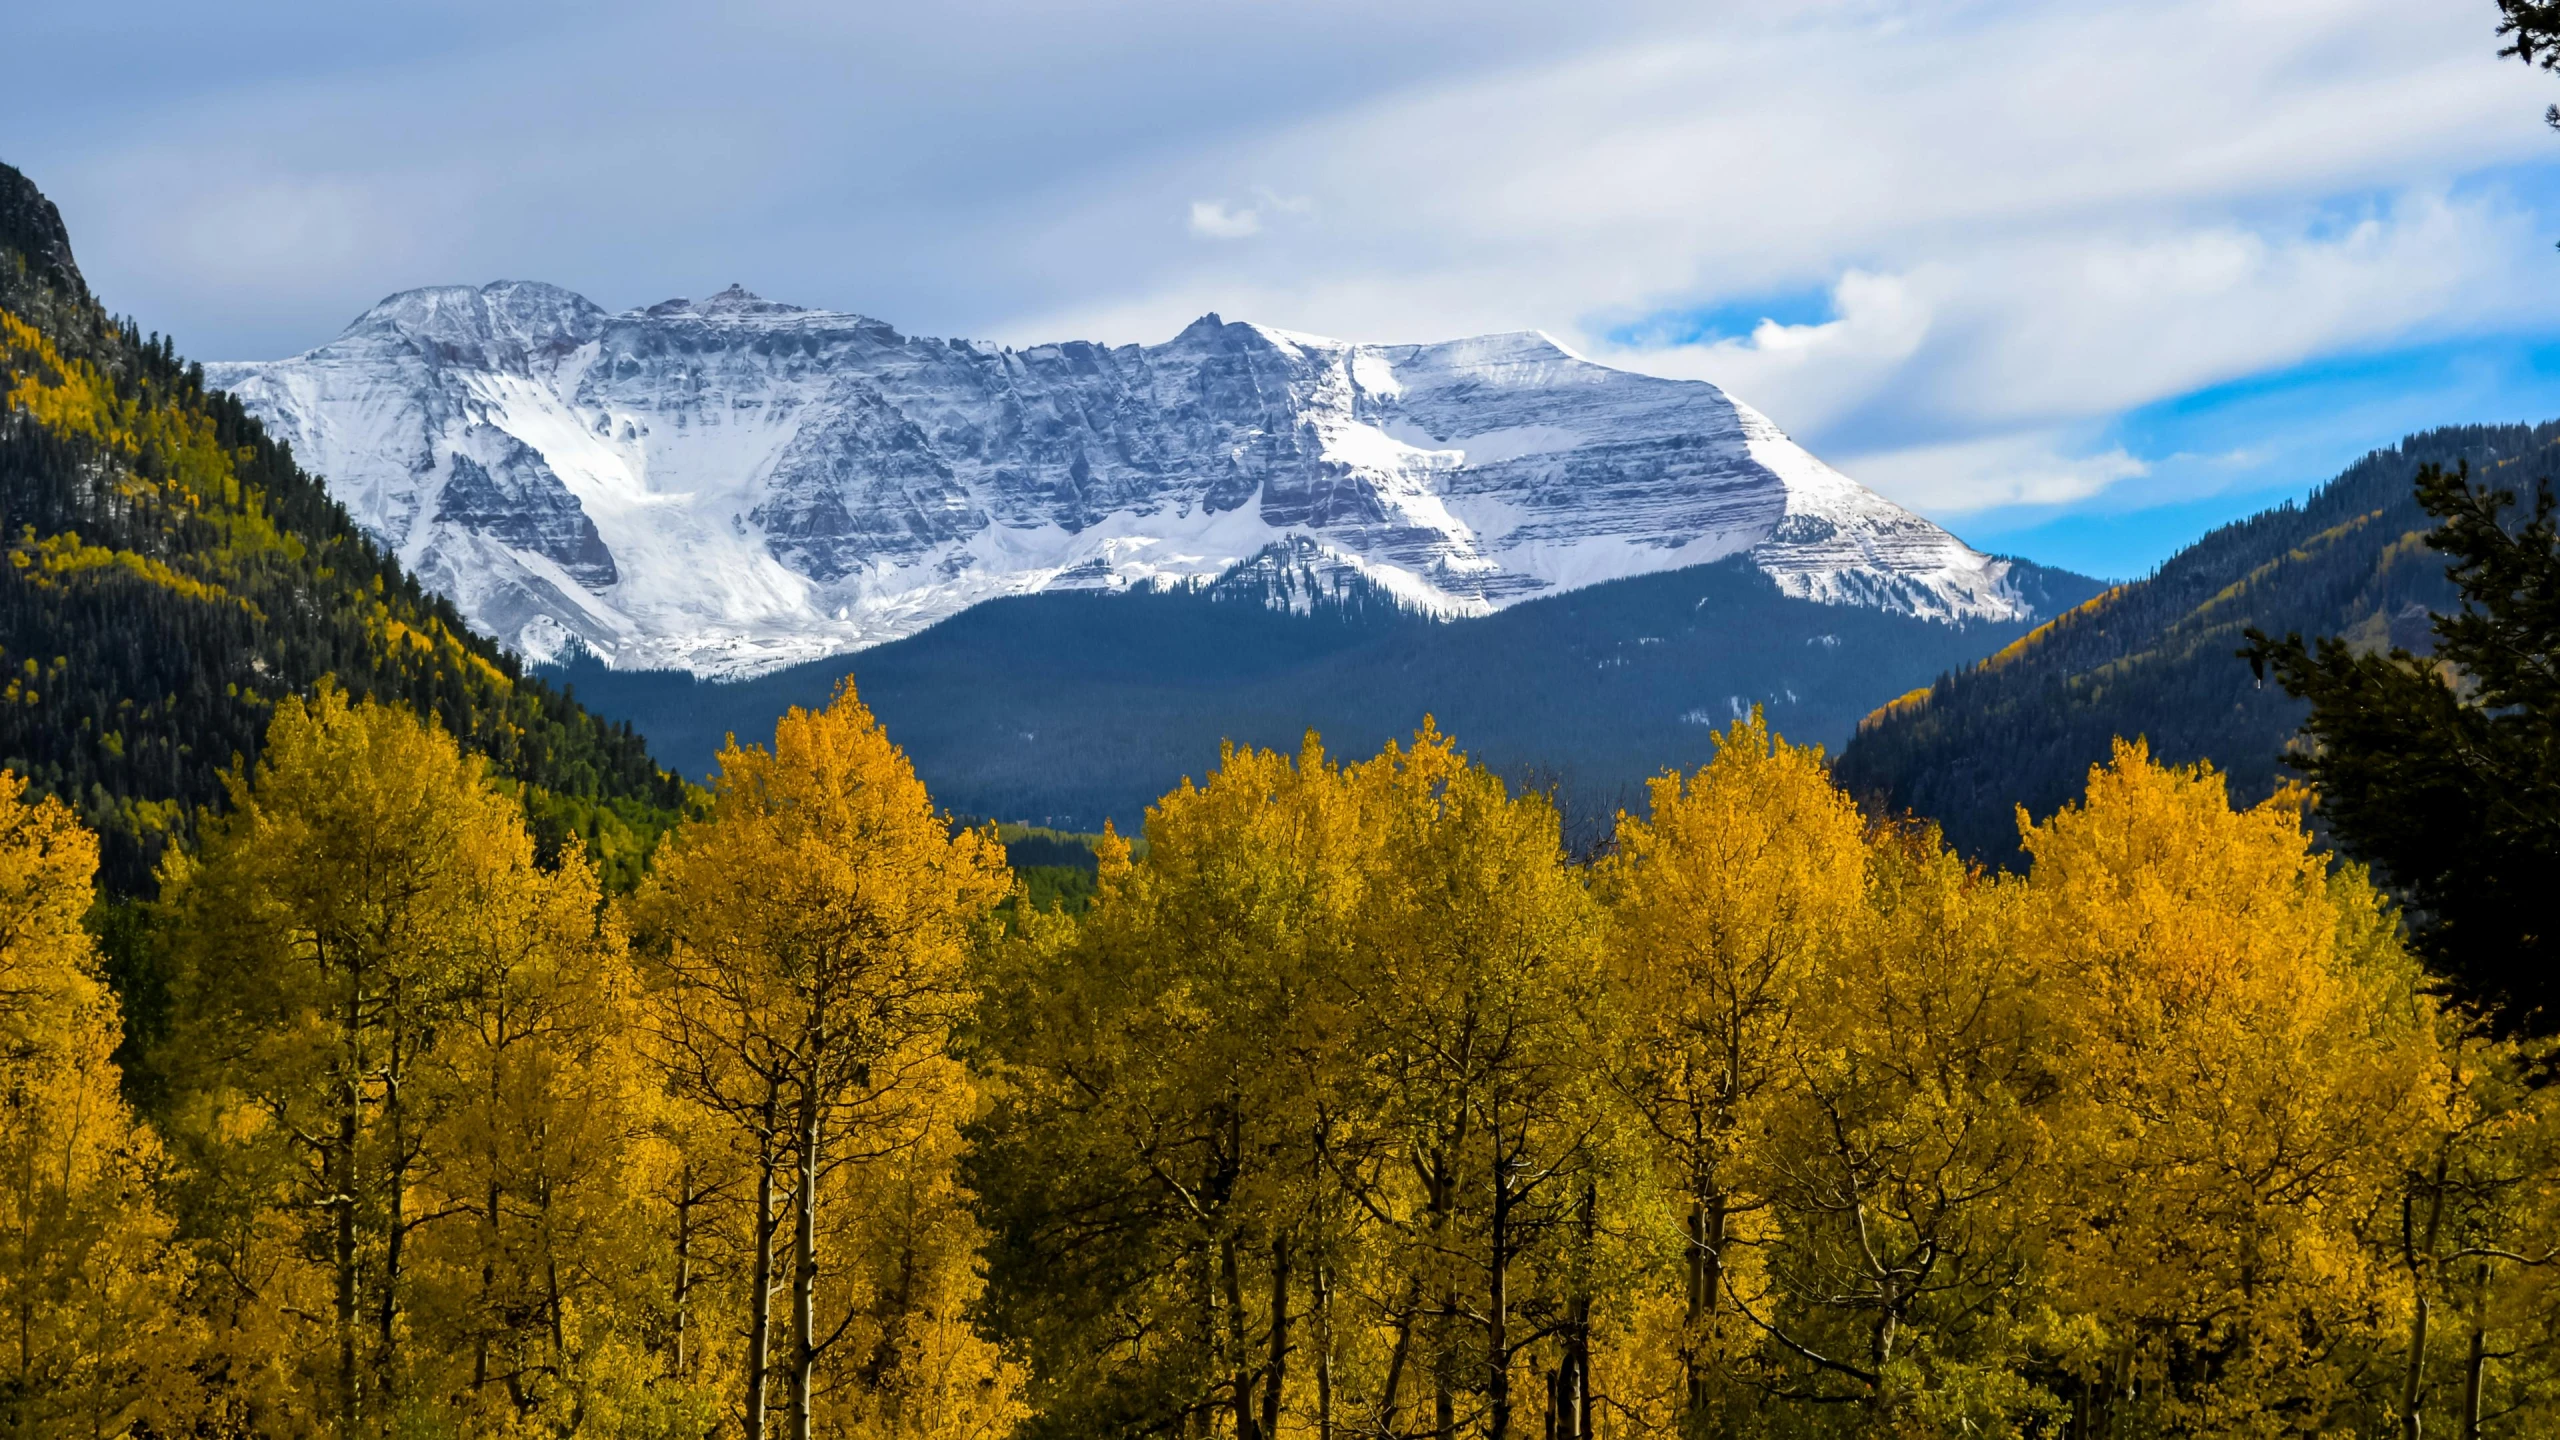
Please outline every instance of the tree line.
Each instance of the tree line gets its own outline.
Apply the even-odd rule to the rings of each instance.
[[[670,835],[635,891],[612,899],[577,845],[544,853],[516,796],[431,719],[327,687],[280,703],[257,759],[231,770],[227,808],[164,861],[145,939],[168,983],[164,1031],[121,1071],[119,1007],[87,930],[98,843],[64,804],[0,779],[0,1420],[10,1435],[1221,1437],[2531,1435],[2560,1410],[2560,1132],[2541,1042],[2491,1037],[2432,992],[2382,894],[2307,838],[2299,791],[2234,810],[2217,774],[2120,745],[2077,802],[2026,828],[2023,877],[1969,867],[1925,827],[1864,817],[1809,750],[1737,721],[1706,766],[1663,778],[1595,860],[1569,855],[1547,798],[1512,790],[1432,728],[1359,761],[1239,748],[1149,811],[1143,861],[1113,837],[1081,915],[1029,904],[991,831],[953,827],[852,691],[724,754],[709,803]]]

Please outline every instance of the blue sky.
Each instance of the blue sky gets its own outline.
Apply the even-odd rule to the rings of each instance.
[[[30,7],[12,38],[46,59],[0,91],[0,151],[62,202],[84,265],[109,302],[205,358],[263,358],[313,346],[382,294],[422,284],[539,277],[622,307],[742,282],[769,296],[875,314],[913,331],[1015,340],[1160,340],[1201,312],[1378,341],[1538,327],[1606,362],[1721,383],[1844,470],[1986,546],[2108,575],[2138,574],[2208,526],[2301,492],[2366,450],[2431,425],[2560,415],[2560,139],[2539,122],[2560,81],[2497,58],[2492,0],[1799,0],[1795,3],[1497,0],[944,0],[932,5],[755,0],[727,5],[272,2],[215,7],[144,3]]]

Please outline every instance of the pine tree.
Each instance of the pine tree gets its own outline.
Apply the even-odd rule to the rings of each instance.
[[[2460,612],[2434,617],[2434,655],[2366,651],[2333,636],[2307,648],[2298,634],[2280,642],[2252,629],[2247,653],[2252,665],[2313,706],[2303,730],[2317,745],[2294,762],[2319,788],[2322,815],[2349,852],[2371,863],[2414,904],[2418,946],[2464,1000],[2488,1011],[2505,1027],[2541,1035],[2560,1031],[2560,938],[2547,892],[2560,857],[2560,526],[2549,481],[2538,485],[2530,514],[2512,523],[2513,494],[2472,485],[2467,465],[2453,472],[2424,466],[2416,481],[2420,503],[2441,523],[2427,538],[2463,595]]]

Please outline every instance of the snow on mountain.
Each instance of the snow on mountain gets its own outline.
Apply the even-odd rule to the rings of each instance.
[[[877,319],[771,303],[737,288],[615,315],[557,286],[504,282],[411,291],[385,299],[326,345],[291,359],[207,366],[326,480],[354,517],[487,632],[540,660],[577,640],[615,666],[740,676],[902,637],[985,598],[1042,590],[1209,578],[1277,543],[1309,545],[1415,605],[1449,616],[1744,551],[1790,595],[1949,620],[2027,616],[2007,566],[1835,472],[1721,389],[1596,365],[1537,332],[1423,345],[1353,344],[1206,316],[1160,346],[1060,344],[1021,349],[904,335]]]

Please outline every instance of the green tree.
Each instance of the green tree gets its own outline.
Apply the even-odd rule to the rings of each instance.
[[[2498,0],[2501,17],[2497,33],[2508,41],[2499,53],[2549,71],[2560,71],[2560,4],[2552,0]],[[2560,104],[2546,108],[2546,122],[2560,129]]]
[[[2514,494],[2472,484],[2467,464],[2452,473],[2427,465],[2416,476],[2418,499],[2439,522],[2426,541],[2443,556],[2464,600],[2460,612],[2434,617],[2435,652],[2426,658],[2397,647],[2376,654],[2330,636],[2309,647],[2297,633],[2279,641],[2253,629],[2244,653],[2255,669],[2313,705],[2303,729],[2317,744],[2294,762],[2319,788],[2322,816],[2350,852],[2371,863],[2412,902],[2416,944],[2461,998],[2484,1008],[2506,1027],[2539,1034],[2560,1030],[2560,940],[2549,890],[2560,861],[2560,538],[2549,481],[2538,484],[2529,514],[2513,520]]]

